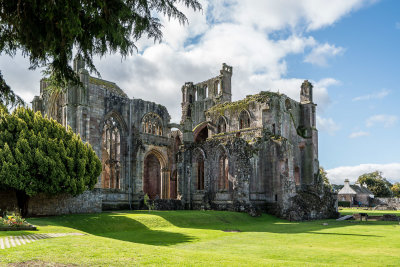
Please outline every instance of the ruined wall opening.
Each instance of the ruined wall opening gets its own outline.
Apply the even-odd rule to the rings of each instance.
[[[221,116],[218,121],[217,126],[217,133],[222,133],[226,132],[226,123],[225,119]]]
[[[296,185],[300,185],[300,169],[297,165],[294,170],[294,174],[295,182]]]
[[[221,83],[218,79],[216,82],[215,80],[214,87],[215,85],[215,90],[216,94],[222,94],[221,85]]]
[[[203,128],[195,137],[194,142],[197,143],[206,141],[206,140],[208,137],[208,128],[207,126]]]
[[[176,199],[177,197],[177,170],[174,170],[171,177],[170,182],[170,196],[168,196],[172,199]]]
[[[154,199],[161,198],[161,164],[158,158],[153,153],[149,153],[146,157],[144,161],[144,167],[143,188],[143,192],[148,195],[150,199]]]
[[[204,190],[204,159],[202,155],[198,155],[197,159],[196,160],[196,169],[197,179],[196,186],[197,190]]]
[[[218,164],[219,166],[218,185],[218,189],[221,190],[229,190],[229,186],[228,171],[229,173],[228,156],[227,158],[226,154],[221,154],[219,158]]]
[[[121,172],[120,167],[121,167],[120,158],[120,143],[121,139],[119,125],[117,121],[111,116],[105,123],[103,128],[102,141],[102,168],[103,166],[101,184],[102,188],[113,188],[120,189],[120,176]]]
[[[163,135],[163,131],[161,118],[156,114],[154,113],[149,113],[145,115],[142,120],[142,131],[145,133],[156,135]]]
[[[205,98],[208,98],[208,88],[207,84],[204,88],[205,94]]]
[[[239,116],[239,129],[243,129],[251,127],[250,126],[250,117],[247,111],[243,110],[242,110]]]

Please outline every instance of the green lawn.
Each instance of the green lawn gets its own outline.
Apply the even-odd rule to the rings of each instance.
[[[231,212],[203,211],[156,211],[149,213],[145,211],[119,212],[96,214],[74,215],[28,219],[31,223],[38,226],[40,230],[35,233],[80,232],[87,234],[83,236],[71,236],[48,239],[13,248],[0,250],[0,265],[12,262],[39,261],[43,263],[52,263],[75,264],[89,266],[96,266],[169,265],[199,265],[203,266],[238,265],[257,266],[261,265],[296,266],[322,266],[326,265],[339,266],[400,266],[400,226],[398,222],[369,222],[324,220],[298,223],[281,220],[269,215],[253,218],[246,214]],[[0,232],[0,236],[18,235],[22,232]],[[361,212],[356,210],[345,209],[342,213]],[[242,232],[226,232],[222,230],[239,230]],[[328,226],[321,225],[327,221]]]

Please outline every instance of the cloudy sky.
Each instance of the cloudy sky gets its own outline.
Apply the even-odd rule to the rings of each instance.
[[[162,43],[155,43],[151,40],[139,40],[139,52],[122,60],[118,54],[94,60],[102,78],[116,82],[131,97],[154,101],[167,106],[173,122],[180,122],[181,85],[188,81],[199,82],[217,75],[223,62],[233,66],[233,99],[237,100],[263,90],[280,91],[298,101],[301,82],[306,78],[314,83],[314,99],[318,105],[319,153],[320,164],[328,171],[328,176],[333,183],[342,183],[346,177],[353,181],[362,173],[379,170],[391,181],[400,181],[400,72],[400,1],[396,0],[244,0],[203,0],[203,12],[184,11],[191,24],[183,26],[176,22],[162,18],[164,37]],[[29,102],[39,91],[40,70],[28,71],[28,60],[19,55],[13,58],[0,55],[0,67],[6,80],[19,95]]]

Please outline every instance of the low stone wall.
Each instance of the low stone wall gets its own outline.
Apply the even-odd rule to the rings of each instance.
[[[16,195],[15,191],[0,191],[0,210],[3,211],[13,211],[18,210],[17,206],[18,207]]]
[[[390,209],[393,209],[400,210],[400,198],[374,198],[373,201],[373,206],[379,206],[386,207]]]
[[[40,194],[31,198],[30,198],[28,206],[28,214],[31,216],[42,216],[57,215],[77,213],[94,213],[102,211],[102,196],[99,189],[95,189],[91,191],[87,191],[80,195],[75,197],[67,194],[63,194],[55,196],[48,196],[44,194]],[[4,192],[0,192],[0,209],[5,210],[14,211],[17,207],[17,201],[15,191],[6,191]]]
[[[171,199],[158,199],[154,200],[149,200],[150,204],[154,204],[154,209],[157,210],[184,210],[184,206],[181,200]],[[140,200],[139,209],[148,209],[148,207],[144,204],[144,200],[143,199],[141,201]]]

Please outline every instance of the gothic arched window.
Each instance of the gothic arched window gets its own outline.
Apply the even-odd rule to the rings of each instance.
[[[197,159],[197,190],[204,190],[204,161],[203,157],[199,155]]]
[[[120,144],[121,138],[120,134],[119,125],[117,121],[111,116],[105,123],[103,130],[102,139],[102,165],[103,169],[102,174],[102,188],[120,188],[121,171],[120,152]]]
[[[146,133],[156,135],[163,135],[163,132],[161,119],[157,114],[153,113],[148,113],[143,117],[142,124],[143,132]]]
[[[218,185],[218,189],[225,190],[229,190],[228,170],[228,159],[226,155],[224,153],[220,155],[219,160],[219,166]]]
[[[217,131],[218,133],[222,133],[226,132],[226,123],[225,119],[221,116],[218,121],[217,126]]]
[[[243,110],[242,110],[239,116],[239,129],[243,129],[251,127],[250,126],[250,117],[247,111]]]

